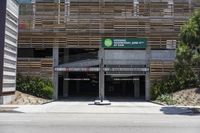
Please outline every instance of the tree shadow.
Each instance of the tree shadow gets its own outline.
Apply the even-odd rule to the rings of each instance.
[[[165,106],[161,108],[160,111],[161,111],[165,114],[170,115],[186,115],[191,116],[196,115],[200,115],[200,110],[197,108],[182,107],[170,106]]]
[[[0,113],[24,113],[22,112],[16,111],[15,109],[19,108],[17,107],[0,107]]]
[[[196,88],[195,91],[196,93],[200,94],[200,88]]]

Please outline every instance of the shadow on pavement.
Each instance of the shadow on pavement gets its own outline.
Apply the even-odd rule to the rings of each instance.
[[[76,96],[78,97],[74,96],[72,97],[62,98],[58,98],[60,99],[53,101],[56,102],[90,102],[95,100],[95,97],[88,97]]]
[[[24,112],[15,111],[15,109],[19,108],[17,107],[0,107],[0,113],[22,113]]]
[[[61,98],[58,100],[57,100],[53,102],[60,101],[58,102],[63,101],[69,102],[67,101],[72,102],[93,102],[98,99],[100,98],[96,97],[87,97],[77,96],[73,96],[71,97],[65,98]],[[143,99],[137,99],[129,97],[106,97],[105,100],[108,100],[112,102],[147,102]]]
[[[193,108],[185,107],[181,107],[167,106],[168,107],[163,107],[159,110],[165,114],[170,115],[190,115],[188,116],[196,115],[200,115],[200,112],[198,111],[194,111],[197,109]]]

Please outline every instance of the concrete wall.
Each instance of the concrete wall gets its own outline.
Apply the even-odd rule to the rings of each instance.
[[[146,51],[144,50],[105,50],[105,60],[144,60],[148,59],[146,57]],[[157,60],[175,60],[176,56],[176,51],[174,50],[151,50],[150,59]]]
[[[105,59],[108,60],[146,60],[146,51],[144,50],[105,50]]]
[[[12,100],[12,96],[9,95],[13,95],[16,89],[16,64],[17,56],[18,28],[18,20],[19,6],[16,0],[2,0],[0,8],[1,12],[0,31],[1,31],[0,42],[1,47],[0,48],[0,74],[0,87],[1,103],[5,104],[10,102]]]
[[[15,96],[16,95],[11,95],[7,96],[0,96],[0,104],[9,104],[13,99],[14,101]]]

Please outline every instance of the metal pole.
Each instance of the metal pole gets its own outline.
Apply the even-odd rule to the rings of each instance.
[[[99,98],[101,101],[102,103],[104,99],[105,98],[104,83],[104,69],[103,56],[102,58],[103,53],[102,55],[103,50],[101,50],[100,53],[101,53],[100,64],[99,79]]]

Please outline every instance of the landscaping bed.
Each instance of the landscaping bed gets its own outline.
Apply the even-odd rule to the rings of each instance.
[[[35,105],[47,103],[51,101],[52,100],[37,97],[27,94],[23,93],[19,91],[16,91],[15,95],[15,99],[9,104],[18,105]]]

